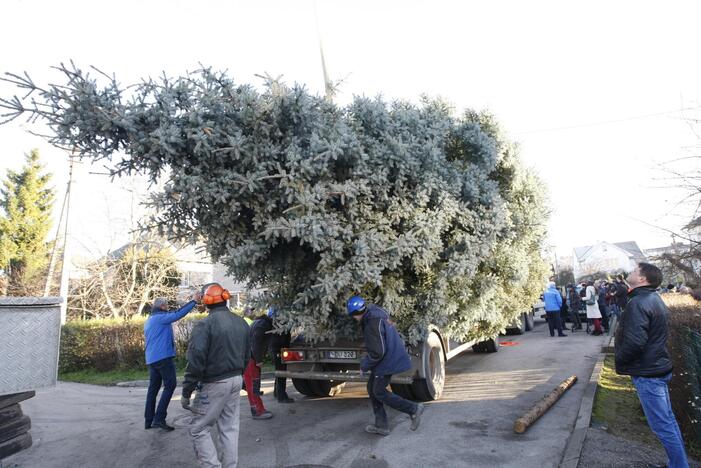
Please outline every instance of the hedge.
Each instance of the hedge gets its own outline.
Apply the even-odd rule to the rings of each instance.
[[[117,369],[136,369],[145,367],[144,344],[143,328],[146,317],[140,316],[128,320],[116,319],[99,319],[70,321],[61,328],[61,336],[59,366],[59,373],[91,369],[101,372]],[[190,314],[174,324],[176,347],[176,359],[183,361],[192,328],[195,322],[205,316],[204,314]]]
[[[701,303],[696,301],[690,296],[675,294],[662,295],[671,311],[669,349],[672,356],[674,369],[673,376],[670,386],[670,396],[675,413],[679,422],[687,444],[697,447],[701,447]]]

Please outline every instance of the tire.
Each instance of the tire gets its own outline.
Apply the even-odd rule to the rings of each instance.
[[[310,384],[313,381],[306,379],[297,379],[293,378],[292,381],[294,387],[299,393],[309,397],[315,397],[317,396]]]
[[[0,426],[0,443],[13,439],[29,431],[31,427],[31,419],[27,416],[22,416],[22,417],[6,424]]]
[[[332,397],[340,394],[342,390],[345,385],[345,382],[341,382],[322,380],[310,380],[310,386],[316,397]]]
[[[526,315],[526,331],[531,331],[534,329],[535,325],[534,320],[535,322],[535,313],[532,311],[524,315]]]
[[[391,383],[390,385],[392,392],[401,397],[405,399],[413,400],[417,398],[415,398],[412,392],[412,384],[397,384]]]
[[[482,342],[476,344],[472,346],[473,351],[479,353],[491,353],[498,352],[499,348],[498,334],[495,337]]]
[[[27,432],[5,442],[0,442],[0,460],[16,453],[27,448],[31,447],[32,443],[32,439],[30,433]]]
[[[527,325],[526,314],[522,313],[519,319],[519,326],[514,328],[507,328],[505,335],[520,335],[524,334],[527,330]]]
[[[426,378],[415,379],[411,386],[411,392],[417,401],[429,401],[438,400],[442,393],[445,382],[445,357],[441,341],[437,333],[431,332],[422,347],[422,374]]]
[[[10,406],[0,409],[0,426],[4,425],[13,421],[20,418],[23,414],[21,408],[19,404],[15,404]]]

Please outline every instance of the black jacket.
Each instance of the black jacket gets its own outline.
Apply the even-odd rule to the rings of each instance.
[[[617,373],[635,376],[650,377],[658,377],[668,374],[672,369],[671,359],[666,347],[668,332],[668,322],[669,310],[653,288],[645,286],[637,288],[630,292],[615,338],[615,360]]]
[[[628,288],[624,282],[620,281],[616,283],[616,287],[615,300],[617,304],[620,308],[624,308],[628,299]]]
[[[250,347],[249,328],[246,322],[240,317],[232,313],[225,304],[211,308],[207,317],[201,320],[194,326],[189,343],[187,353],[187,365],[183,385],[182,395],[189,398],[199,382],[213,382],[242,374],[248,362],[250,355]]]
[[[253,322],[250,332],[251,342],[251,353],[253,358],[258,363],[262,363],[267,352],[270,347],[272,338],[272,334],[268,333],[273,327],[272,319],[264,315]]]

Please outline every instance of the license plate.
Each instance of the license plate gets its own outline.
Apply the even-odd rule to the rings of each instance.
[[[345,350],[341,351],[328,351],[328,358],[331,359],[356,359],[357,355],[356,351],[350,351]]]

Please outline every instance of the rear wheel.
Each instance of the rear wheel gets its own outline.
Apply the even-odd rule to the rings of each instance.
[[[498,334],[492,338],[476,344],[472,346],[473,351],[479,353],[491,353],[498,352],[499,348]]]
[[[345,382],[330,381],[322,380],[310,380],[310,387],[317,397],[332,397],[340,394],[342,390],[345,385]]]
[[[432,332],[424,343],[422,351],[422,370],[421,374],[424,378],[415,379],[411,386],[411,392],[417,401],[430,401],[439,399],[443,391],[445,380],[445,357],[443,351],[441,340],[437,334]]]
[[[403,398],[407,399],[414,400],[415,398],[412,392],[412,384],[399,384],[391,383],[390,385],[392,392]]]
[[[535,319],[535,315],[534,311],[530,311],[529,313],[525,314],[526,316],[526,331],[531,331],[533,330],[535,325],[534,321]]]
[[[312,389],[311,384],[312,381],[308,379],[300,379],[292,378],[293,385],[298,392],[306,396],[313,397],[317,396],[314,390]]]

